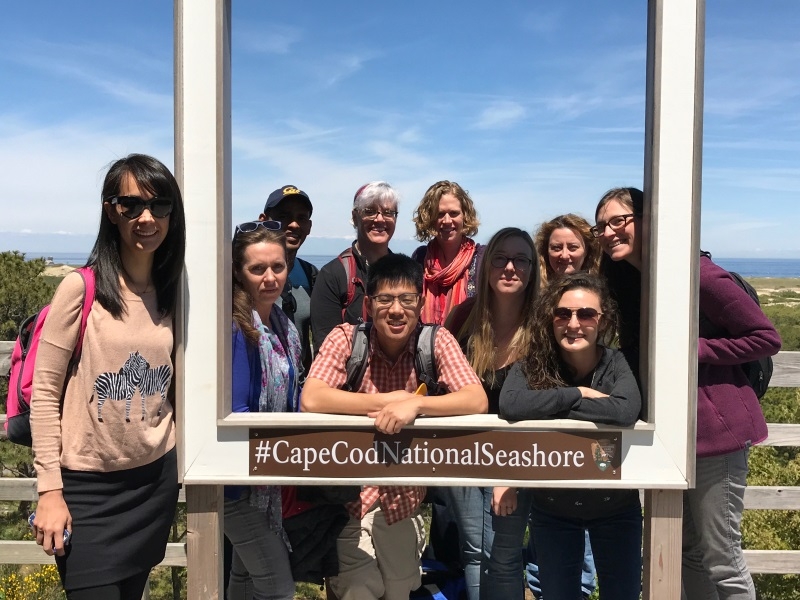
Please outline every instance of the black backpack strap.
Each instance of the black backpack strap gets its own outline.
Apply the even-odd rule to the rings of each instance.
[[[305,260],[297,259],[299,262],[304,272],[309,283],[310,290],[313,291],[317,276],[319,271],[317,267]]]
[[[368,363],[371,323],[361,323],[354,328],[351,350],[351,354],[346,363],[347,380],[341,389],[352,392],[357,392],[362,382]]]
[[[425,384],[428,390],[428,396],[442,395],[448,392],[447,387],[439,384],[438,379],[438,369],[435,356],[435,341],[440,325],[423,325],[420,329],[418,333],[415,357],[415,369],[418,381]]]

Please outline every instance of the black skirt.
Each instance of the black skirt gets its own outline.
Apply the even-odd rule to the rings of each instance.
[[[90,472],[62,469],[63,495],[73,521],[73,534],[64,556],[55,558],[64,589],[71,590],[113,584],[150,569],[162,561],[175,513],[178,493],[176,449],[172,448],[166,455],[150,464],[131,469],[111,472]]]

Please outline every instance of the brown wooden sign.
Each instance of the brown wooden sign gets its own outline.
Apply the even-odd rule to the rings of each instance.
[[[372,430],[342,429],[295,429],[250,429],[250,475],[257,476],[323,477],[329,478],[384,477],[490,478],[525,480],[619,480],[621,476],[621,432],[496,431],[455,430],[437,431],[420,429],[404,431],[396,435],[385,435]]]

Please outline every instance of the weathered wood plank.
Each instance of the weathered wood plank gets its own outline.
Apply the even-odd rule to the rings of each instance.
[[[772,377],[770,381],[770,387],[800,387],[800,352],[796,351],[781,351],[773,358],[774,368]]]
[[[0,341],[0,376],[5,376],[8,372],[10,368],[10,358],[15,342],[13,341]]]
[[[18,478],[4,477],[0,479],[0,501],[34,501],[38,500],[38,494],[36,490],[36,478]],[[185,488],[180,489],[178,502],[186,502]]]
[[[222,569],[222,530],[223,486],[204,486],[192,485],[187,487],[187,555],[188,571],[193,574],[188,579],[188,597],[215,600],[222,597],[222,581],[220,576]]]
[[[750,572],[754,574],[800,574],[800,550],[784,550],[780,551],[770,550],[744,550],[744,555]]]
[[[800,510],[800,487],[772,486],[751,486],[746,489],[744,498],[745,508],[751,510],[755,509],[764,510]]]
[[[761,444],[775,446],[800,446],[800,425],[796,424],[768,424],[769,432],[768,438]]]
[[[681,550],[682,528],[682,490],[645,490],[643,562],[644,572],[642,596],[643,600],[679,599],[681,595]]]
[[[41,548],[33,541],[14,541],[0,540],[0,564],[55,564],[54,559],[46,555]],[[183,567],[187,565],[185,543],[168,543],[166,550],[165,558],[158,566],[167,566]]]

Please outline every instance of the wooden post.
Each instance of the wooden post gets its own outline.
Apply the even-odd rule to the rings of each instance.
[[[222,536],[223,486],[204,486],[192,485],[186,487],[187,511],[187,569],[189,574],[187,598],[202,598],[208,600],[218,600],[223,598],[222,587]]]
[[[682,526],[682,490],[645,490],[643,563],[644,567],[643,600],[678,600],[681,596],[681,556]]]

